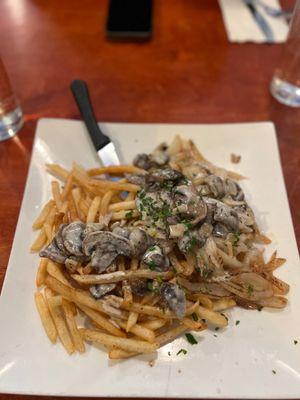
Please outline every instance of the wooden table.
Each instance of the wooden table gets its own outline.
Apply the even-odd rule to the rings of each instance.
[[[37,118],[44,117],[78,118],[78,112],[68,89],[71,79],[78,77],[86,80],[92,90],[91,96],[100,121],[202,123],[264,121],[270,120],[274,122],[277,130],[284,174],[298,242],[300,244],[300,109],[293,109],[279,104],[269,94],[268,85],[281,50],[282,45],[229,44],[225,31],[217,1],[209,0],[156,0],[154,12],[154,28],[153,41],[146,43],[113,43],[106,40],[104,28],[107,10],[107,1],[91,0],[25,0],[21,1],[1,0],[0,5],[0,52],[25,113],[25,126],[15,139],[0,143],[0,288],[3,282],[21,202],[28,168]],[[0,395],[0,399],[16,399],[22,397]],[[291,5],[294,1],[284,1],[285,6]]]

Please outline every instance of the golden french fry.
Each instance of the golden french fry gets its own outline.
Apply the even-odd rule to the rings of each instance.
[[[128,318],[126,326],[126,332],[130,332],[129,331],[137,322],[139,314],[135,312],[130,312]]]
[[[144,327],[152,330],[156,330],[162,328],[167,322],[167,320],[161,319],[152,319],[154,320],[145,321],[147,322],[142,322],[140,325]]]
[[[135,173],[145,173],[146,171],[140,168],[130,165],[122,165],[120,166],[112,166],[89,169],[87,172],[89,176],[94,176],[106,174],[114,174]]]
[[[79,219],[75,202],[71,191],[71,195],[70,193],[68,201],[69,209],[70,219],[71,221],[75,221]]]
[[[114,212],[112,215],[111,219],[112,221],[116,221],[120,220],[127,219],[135,218],[139,216],[139,212],[136,210],[131,210],[129,211],[122,211]]]
[[[125,201],[131,201],[135,199],[136,195],[136,193],[134,192],[128,192],[127,196],[126,197]]]
[[[92,222],[94,222],[96,218],[97,213],[98,213],[101,201],[101,197],[100,196],[96,196],[93,200],[88,211],[87,217],[86,220],[87,223]]]
[[[61,196],[60,189],[59,185],[57,181],[52,181],[51,184],[52,191],[52,195],[56,205],[57,210],[60,212],[62,208],[62,200]]]
[[[68,354],[72,354],[75,350],[74,346],[67,327],[62,313],[61,307],[57,305],[57,304],[54,297],[50,297],[48,300],[49,309],[55,324],[58,334],[59,337]]]
[[[45,284],[45,280],[47,275],[47,269],[48,259],[45,258],[41,258],[40,261],[36,277],[36,286],[39,287]]]
[[[213,303],[208,296],[200,293],[191,293],[193,294],[188,294],[187,297],[190,300],[199,301],[200,304],[204,306],[204,307],[209,309],[213,309]]]
[[[158,343],[149,343],[144,341],[133,339],[123,338],[117,337],[99,332],[94,330],[86,329],[80,329],[80,332],[84,340],[95,342],[103,345],[113,349],[118,348],[131,352],[146,353],[151,353],[155,351],[158,347]]]
[[[39,229],[41,229],[50,211],[53,207],[55,203],[54,200],[49,200],[42,209],[39,215],[34,222],[32,226],[32,227],[34,230]]]
[[[67,180],[69,173],[66,169],[57,164],[46,164],[47,170],[51,174],[59,179],[64,182],[65,181]]]
[[[81,190],[81,189],[77,187],[71,190],[71,195],[73,199],[75,206],[77,214],[80,220],[84,221],[85,219],[85,217],[82,212],[79,206],[82,197]]]
[[[196,331],[203,330],[204,328],[204,324],[202,322],[198,321],[191,320],[190,318],[183,318],[182,322],[188,329]]]
[[[41,250],[44,246],[46,244],[47,238],[44,228],[42,228],[39,233],[37,237],[31,246],[30,251],[33,252],[37,252]]]
[[[117,349],[110,350],[109,353],[109,359],[117,360],[120,359],[125,359],[135,356],[139,354],[135,352],[129,352],[121,349],[115,348]]]
[[[181,324],[175,327],[172,327],[164,333],[156,337],[156,342],[160,344],[158,345],[161,346],[173,340],[188,330],[188,329],[185,325]]]
[[[153,343],[155,340],[155,335],[153,331],[153,330],[139,324],[135,324],[130,328],[129,332],[133,333],[136,336],[151,343]],[[127,325],[126,322],[123,322],[119,320],[116,322],[124,329],[126,329]]]
[[[64,187],[61,194],[61,198],[64,202],[68,197],[70,192],[73,186],[73,176],[72,171],[68,176],[65,183]]]
[[[207,323],[208,322],[219,327],[225,327],[229,324],[227,320],[224,316],[219,313],[212,310],[207,309],[201,306],[198,306],[195,312],[201,319],[205,319]]]
[[[81,289],[77,289],[69,287],[63,284],[51,276],[47,276],[46,281],[46,285],[50,288],[55,292],[61,295],[68,300],[78,304],[86,306],[102,313],[123,319],[127,320],[128,314],[124,311],[113,309],[99,301],[97,301],[91,297],[89,293]]]
[[[131,305],[122,304],[121,307],[129,311],[133,311],[142,314],[153,316],[164,319],[176,319],[177,317],[173,313],[168,310],[164,310],[160,308],[147,305],[141,305],[143,304],[133,302]]]
[[[136,208],[136,204],[134,200],[130,201],[124,201],[112,204],[108,207],[109,212],[115,212],[125,210],[133,210]]]
[[[96,323],[99,327],[112,334],[118,337],[126,337],[126,334],[119,329],[99,313],[92,309],[88,307],[84,306],[80,304],[77,304],[78,307]]]
[[[133,192],[137,192],[141,189],[140,186],[128,183],[123,183],[112,181],[106,180],[94,179],[90,178],[88,182],[92,187],[95,187],[101,190],[111,190],[122,191]]]
[[[61,270],[61,267],[57,264],[50,260],[48,261],[47,270],[48,274],[50,275],[65,285],[71,287],[71,285]]]
[[[236,301],[230,298],[223,298],[218,300],[217,300],[213,302],[213,310],[216,311],[222,311],[226,309],[231,308],[235,306],[236,306]]]
[[[101,201],[100,210],[100,215],[102,215],[102,216],[108,213],[108,207],[111,200],[114,194],[114,191],[110,190],[109,191],[105,193]]]
[[[155,279],[159,277],[164,280],[168,278],[170,274],[168,273],[163,273],[152,271],[148,269],[143,270],[139,270],[131,271],[132,270],[122,271],[116,271],[116,272],[99,275],[92,274],[88,275],[83,275],[73,274],[72,277],[73,279],[82,284],[94,284],[113,283],[120,282],[124,280],[136,279],[138,278],[151,279]]]
[[[35,303],[38,311],[45,331],[48,337],[52,343],[55,343],[57,339],[57,331],[51,316],[46,302],[43,295],[42,294],[37,292],[34,296],[35,298]]]
[[[83,341],[76,324],[73,307],[71,303],[64,299],[62,303],[62,307],[65,315],[67,325],[69,329],[75,347],[77,351],[81,353],[85,352],[85,346]]]

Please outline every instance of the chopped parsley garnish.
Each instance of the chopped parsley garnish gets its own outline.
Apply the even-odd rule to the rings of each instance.
[[[202,319],[202,322],[205,323],[206,323],[206,319]]]
[[[149,269],[154,270],[155,270],[155,269],[157,266],[155,262],[153,261],[151,261],[148,263]]]
[[[186,230],[188,230],[192,228],[192,226],[191,222],[187,221],[189,220],[183,219],[185,220],[181,220],[181,223],[185,226]]]
[[[253,286],[252,285],[248,285],[248,287],[247,291],[249,296],[251,296],[254,290]]]
[[[161,275],[160,277],[159,275],[156,279],[156,281],[160,284],[164,283],[163,282]]]
[[[298,343],[298,341],[296,340],[294,340],[294,344],[297,345]]]
[[[194,321],[198,321],[198,317],[196,313],[194,313],[193,312],[192,317]]]
[[[169,350],[168,352],[168,356],[171,356],[171,352]]]
[[[185,355],[187,354],[187,350],[186,350],[182,348],[182,349],[179,350],[176,355],[180,355],[181,353]]]
[[[235,232],[232,244],[235,248],[238,244],[240,239],[240,234],[236,233]]]
[[[127,212],[126,211],[125,218],[130,219],[128,218],[132,218],[133,214],[133,211],[132,210]]]
[[[192,249],[197,243],[197,239],[194,237],[192,237],[187,244],[186,248],[187,250],[188,251]]]
[[[155,250],[155,246],[153,246],[155,245],[151,246],[146,250],[149,251],[154,251]]]
[[[192,334],[188,333],[185,334],[185,335],[189,343],[193,345],[196,344],[198,344],[198,342]]]
[[[153,287],[153,283],[149,281],[147,283],[147,289],[152,292],[157,292],[158,290],[157,288]]]
[[[272,373],[275,374],[276,374],[276,370],[272,370]]]
[[[263,307],[264,306],[257,306],[257,309],[260,313],[262,311]]]
[[[217,335],[215,334],[212,336],[217,337]]]
[[[235,323],[235,325],[239,325],[240,323],[240,321],[238,319]]]

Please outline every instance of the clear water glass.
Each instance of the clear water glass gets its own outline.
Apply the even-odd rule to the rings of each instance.
[[[10,82],[2,61],[0,60],[0,141],[8,139],[14,136],[19,130],[23,124],[22,111],[14,94],[12,90]]]
[[[271,82],[270,89],[273,96],[280,102],[286,105],[294,107],[300,107],[300,0],[297,0],[294,11],[292,20],[291,20],[289,32],[286,43],[284,45],[281,57]]]

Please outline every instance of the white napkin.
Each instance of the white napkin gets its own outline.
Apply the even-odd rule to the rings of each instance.
[[[249,42],[262,43],[267,42],[266,38],[255,21],[251,13],[242,0],[219,0],[220,5],[229,41],[234,42]],[[261,6],[256,6],[258,10],[268,23],[272,30],[274,35],[274,42],[284,42],[286,39],[288,31],[288,25],[286,21],[283,17],[279,17],[275,18],[268,15]],[[280,8],[279,0],[264,0],[264,3],[275,8]]]

